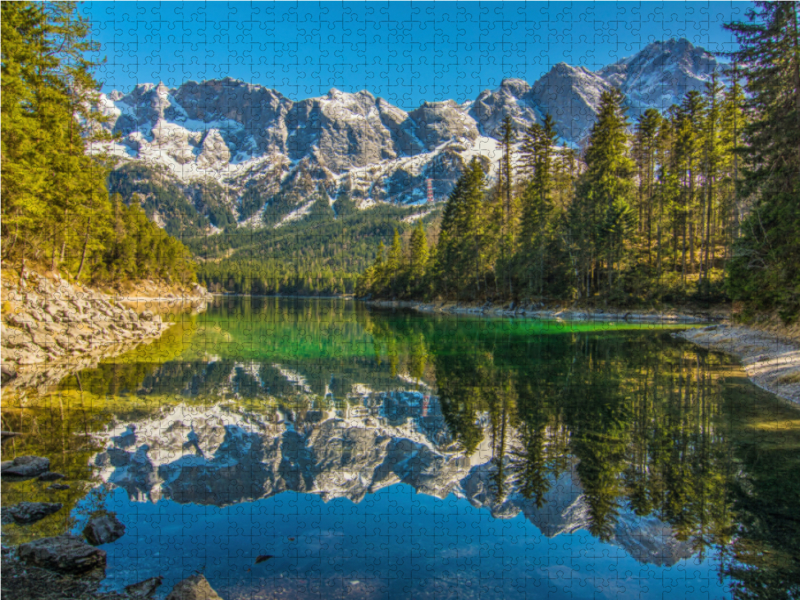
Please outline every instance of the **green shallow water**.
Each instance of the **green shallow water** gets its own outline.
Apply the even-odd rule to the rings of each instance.
[[[4,445],[4,455],[45,454],[66,476],[71,490],[55,492],[37,481],[3,482],[3,506],[25,499],[62,501],[64,510],[32,526],[3,525],[5,544],[82,528],[87,516],[97,509],[113,510],[128,528],[125,537],[105,547],[110,556],[105,587],[113,590],[150,576],[165,575],[162,598],[178,580],[199,569],[225,598],[319,597],[356,598],[634,597],[639,598],[796,597],[800,590],[800,411],[749,384],[733,360],[670,337],[674,327],[639,324],[487,319],[371,309],[358,302],[331,299],[219,298],[201,315],[174,315],[175,324],[159,341],[69,377],[47,391],[17,391],[3,395],[3,427],[27,434]],[[262,553],[275,557],[256,566],[253,559]]]

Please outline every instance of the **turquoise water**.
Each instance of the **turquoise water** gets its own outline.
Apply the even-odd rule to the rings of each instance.
[[[798,467],[800,412],[749,384],[733,361],[672,338],[670,329],[645,325],[566,323],[436,316],[373,310],[355,301],[224,297],[199,316],[183,316],[161,341],[68,379],[33,404],[4,402],[4,420],[19,430],[35,425],[46,432],[13,452],[48,454],[69,477],[68,516],[25,529],[6,525],[3,536],[8,543],[47,534],[60,527],[79,532],[88,515],[99,508],[115,512],[127,528],[125,536],[103,548],[108,552],[107,590],[163,574],[162,598],[179,579],[201,571],[224,598],[645,598],[790,597],[798,592]],[[21,492],[3,482],[3,505]],[[50,494],[28,483],[27,497]]]

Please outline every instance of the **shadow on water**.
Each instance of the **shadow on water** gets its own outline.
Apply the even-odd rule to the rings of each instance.
[[[466,318],[374,311],[359,303],[333,299],[223,298],[201,315],[186,315],[157,342],[70,377],[45,394],[17,390],[3,398],[3,428],[26,434],[4,443],[4,458],[31,453],[51,457],[52,469],[65,473],[70,490],[52,491],[39,481],[3,482],[3,506],[26,500],[59,501],[66,509],[31,526],[3,525],[4,544],[80,529],[89,514],[101,508],[114,511],[129,528],[125,536],[109,546],[108,587],[115,588],[159,574],[165,575],[164,594],[191,570],[202,570],[225,598],[307,597],[323,593],[337,597],[527,597],[533,589],[557,597],[696,595],[698,578],[713,596],[789,598],[800,594],[800,411],[755,388],[729,358],[691,346],[650,325],[564,323]],[[259,554],[275,557],[256,566]]]

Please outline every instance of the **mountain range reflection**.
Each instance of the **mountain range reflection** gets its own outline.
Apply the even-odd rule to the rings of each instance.
[[[484,443],[468,456],[449,432],[437,397],[417,391],[364,392],[356,405],[350,400],[342,409],[297,411],[279,410],[265,414],[239,409],[232,402],[208,406],[178,405],[162,411],[159,415],[107,432],[108,447],[93,458],[103,480],[126,490],[131,500],[153,502],[166,498],[181,504],[225,506],[270,497],[288,490],[319,495],[325,502],[342,496],[356,503],[381,489],[401,482],[421,493],[442,498],[452,495],[491,512],[493,518],[510,519],[521,513],[548,538],[588,528],[589,510],[574,460],[568,458],[562,473],[546,475],[549,486],[541,501],[525,497],[522,483],[511,483],[501,499],[491,485],[496,463],[490,443]],[[609,538],[642,563],[670,565],[693,554],[692,542],[678,540],[672,528],[653,515],[640,517],[630,510],[621,510]],[[519,433],[509,431],[509,438],[516,439]]]
[[[531,572],[558,597],[562,580],[556,572],[567,558],[581,573],[579,587],[614,576],[624,560],[665,576],[659,587],[630,592],[646,598],[671,591],[670,575],[691,568],[740,597],[793,597],[800,588],[800,484],[800,420],[795,409],[748,384],[730,359],[673,339],[668,332],[630,324],[605,325],[423,316],[407,312],[373,311],[361,304],[341,300],[218,298],[206,313],[184,317],[151,346],[73,374],[42,395],[4,395],[3,424],[28,435],[13,441],[17,454],[47,455],[74,485],[59,498],[77,522],[97,507],[117,512],[136,531],[116,543],[150,558],[115,567],[121,582],[161,573],[161,551],[201,568],[196,536],[236,531],[226,551],[205,540],[202,551],[214,552],[220,578],[245,586],[239,597],[251,597],[248,571],[229,575],[241,566],[236,553],[284,554],[269,565],[292,577],[311,567],[323,580],[346,568],[360,581],[374,568],[377,577],[399,582],[421,569],[451,573],[436,587],[423,577],[414,592],[458,594],[500,568],[514,568],[522,598]],[[287,538],[312,540],[322,549],[329,535],[344,536],[350,526],[354,533],[329,556],[315,555],[313,563],[291,562]],[[65,524],[44,520],[27,530],[5,527],[3,533],[16,541],[60,533]],[[357,534],[378,505],[395,515],[372,526],[369,534],[397,541],[377,543]],[[4,484],[3,506],[24,500],[50,500],[46,490],[18,492]],[[304,525],[285,511],[300,508],[322,516]],[[395,553],[392,562],[375,566],[372,548]],[[427,527],[425,544],[409,541],[415,527]],[[486,596],[517,597],[509,589]],[[185,541],[174,549],[171,535]],[[169,577],[186,577],[176,567]],[[404,560],[402,578],[394,570]]]

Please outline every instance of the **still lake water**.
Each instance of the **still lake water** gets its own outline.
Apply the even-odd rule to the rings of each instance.
[[[669,329],[647,325],[567,323],[425,315],[371,309],[355,301],[273,298],[218,298],[204,314],[175,316],[177,323],[159,341],[66,379],[54,389],[5,394],[2,427],[28,434],[4,445],[4,460],[23,453],[49,456],[54,470],[66,473],[71,490],[55,492],[38,482],[3,483],[3,506],[25,499],[63,502],[66,509],[31,526],[4,525],[4,544],[81,529],[89,514],[100,509],[114,511],[128,529],[120,540],[102,547],[108,552],[107,590],[159,575],[166,577],[158,598],[196,570],[225,598],[651,598],[797,597],[800,586],[800,411],[749,384],[733,360],[672,338]]]

